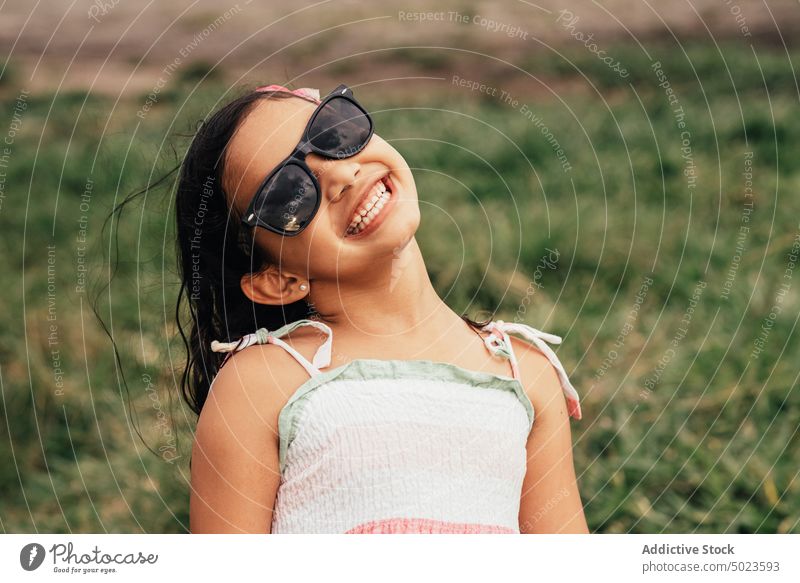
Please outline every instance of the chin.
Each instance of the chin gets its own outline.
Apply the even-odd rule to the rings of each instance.
[[[415,201],[411,203],[403,199],[400,206],[396,209],[391,221],[387,221],[382,227],[384,231],[381,236],[387,241],[394,244],[394,246],[405,246],[415,235],[419,227],[421,219],[421,214],[418,206]]]

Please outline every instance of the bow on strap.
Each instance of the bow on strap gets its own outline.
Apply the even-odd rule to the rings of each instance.
[[[489,351],[496,355],[500,355],[510,360],[514,377],[520,379],[517,360],[512,348],[508,333],[517,333],[533,343],[548,359],[557,371],[567,402],[569,415],[578,420],[582,417],[578,393],[571,383],[563,366],[555,353],[546,343],[557,345],[562,342],[562,338],[521,323],[508,323],[501,320],[491,322],[481,329],[491,334],[483,339]]]
[[[235,353],[255,344],[274,344],[279,345],[293,355],[310,374],[320,374],[320,369],[328,367],[331,362],[332,336],[332,330],[324,323],[307,319],[302,319],[289,323],[274,331],[270,331],[265,328],[260,328],[256,332],[246,335],[234,342],[226,342],[212,341],[211,348],[213,352],[227,353],[221,366]],[[280,338],[291,332],[296,328],[304,325],[310,325],[320,330],[326,334],[327,338],[317,351],[311,364],[302,355]]]
[[[290,93],[317,103],[321,102],[319,90],[314,88],[303,88],[292,90],[280,85],[273,84],[255,88],[255,92],[280,91]]]

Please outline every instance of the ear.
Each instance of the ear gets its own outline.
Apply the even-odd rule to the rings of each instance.
[[[244,274],[240,281],[241,290],[253,303],[272,305],[285,305],[293,303],[308,295],[308,289],[300,289],[301,284],[309,285],[305,281],[289,273],[281,272],[277,267],[270,265],[262,271]]]

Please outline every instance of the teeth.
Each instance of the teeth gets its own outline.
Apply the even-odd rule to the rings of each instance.
[[[376,185],[373,190],[373,194],[354,215],[350,225],[345,233],[352,235],[361,232],[380,212],[384,207],[390,198],[391,192],[387,191],[386,186],[381,179]]]

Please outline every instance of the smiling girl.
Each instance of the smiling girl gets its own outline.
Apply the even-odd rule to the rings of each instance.
[[[569,416],[580,419],[578,396],[551,347],[562,339],[523,324],[492,320],[477,323],[452,311],[434,290],[415,236],[421,216],[414,179],[403,157],[374,131],[372,119],[347,86],[340,86],[322,100],[314,89],[289,90],[275,85],[256,89],[224,106],[200,126],[182,164],[176,205],[183,298],[192,312],[186,337],[189,358],[183,379],[184,398],[199,416],[191,459],[191,532],[304,533],[588,533],[574,471]]]

